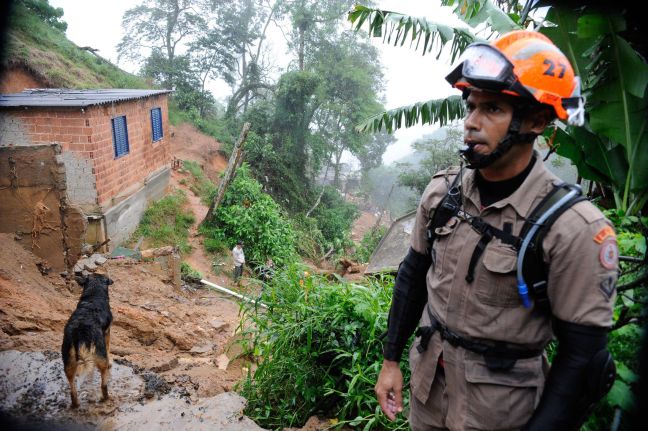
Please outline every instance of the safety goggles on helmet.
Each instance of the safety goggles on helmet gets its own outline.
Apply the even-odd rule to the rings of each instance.
[[[485,43],[472,43],[464,52],[460,58],[458,66],[445,78],[453,87],[461,88],[471,86],[488,91],[499,92],[511,92],[520,96],[533,99],[533,95],[521,84],[513,71],[514,66],[497,48]]]
[[[564,56],[546,37],[532,32],[521,31],[512,33],[525,33],[528,44],[526,53],[512,57],[516,63],[512,62],[498,46],[481,42],[474,43],[468,46],[460,58],[456,67],[445,79],[454,87],[463,90],[473,88],[500,93],[504,93],[524,98],[528,100],[551,106],[558,117],[566,121],[571,125],[580,126],[584,125],[584,99],[581,95],[580,88],[580,81],[577,76],[573,76],[574,87],[566,95],[563,88],[557,88],[554,84],[540,83],[541,79],[555,76],[547,71],[539,76],[537,75],[539,68],[529,66],[528,61],[535,62],[545,58],[545,64],[553,62],[540,55],[538,60],[533,58],[529,59],[524,57],[543,50],[554,56]],[[520,52],[525,47],[517,48],[510,45],[504,49],[513,50],[512,55]],[[558,58],[559,65],[568,63],[567,59]],[[563,78],[564,70],[557,78]],[[531,90],[521,82],[533,87]],[[531,50],[529,44],[535,44]],[[516,73],[523,73],[522,77]],[[539,87],[534,87],[537,82]]]

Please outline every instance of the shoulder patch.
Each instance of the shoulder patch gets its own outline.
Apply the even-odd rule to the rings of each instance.
[[[616,234],[613,228],[607,225],[602,228],[599,231],[593,238],[596,243],[601,244],[608,238],[616,238]]]
[[[433,178],[439,177],[443,176],[456,175],[460,172],[460,167],[458,166],[452,166],[450,167],[439,171],[433,175]]]
[[[591,224],[597,221],[605,218],[602,212],[597,208],[589,201],[585,200],[577,203],[570,208],[575,212],[589,224]]]
[[[616,269],[618,265],[618,261],[619,253],[617,245],[615,238],[610,238],[602,243],[601,248],[599,254],[599,259],[601,264],[604,268],[608,270],[612,270]]]

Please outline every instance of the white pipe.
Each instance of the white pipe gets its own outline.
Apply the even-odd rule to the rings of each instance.
[[[219,291],[226,293],[248,302],[252,302],[253,304],[257,304],[257,301],[247,297],[225,288],[209,281],[202,279],[201,278],[200,282]],[[268,309],[267,305],[259,301],[258,305]]]

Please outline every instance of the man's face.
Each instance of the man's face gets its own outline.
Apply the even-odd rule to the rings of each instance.
[[[487,155],[496,149],[499,142],[506,136],[513,114],[513,107],[509,102],[508,96],[500,94],[491,93],[480,91],[471,91],[466,102],[466,107],[467,113],[464,122],[464,143],[473,147],[476,153]]]

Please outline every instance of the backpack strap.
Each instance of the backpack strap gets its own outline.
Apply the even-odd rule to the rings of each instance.
[[[524,278],[534,296],[534,305],[536,310],[543,313],[550,312],[550,306],[547,289],[548,285],[548,268],[544,261],[543,240],[553,224],[562,214],[576,203],[587,199],[583,194],[579,186],[563,182],[558,184],[554,184],[554,188],[533,210],[525,222],[520,233],[520,238],[524,239],[550,209],[569,193],[576,191],[575,195],[558,207],[545,219],[534,233],[522,263]]]
[[[427,250],[429,255],[432,256],[433,244],[437,237],[435,230],[440,227],[444,226],[452,217],[457,215],[461,207],[461,186],[459,182],[461,175],[461,171],[459,171],[455,177],[446,194],[439,203],[428,223],[426,231],[428,247]]]

